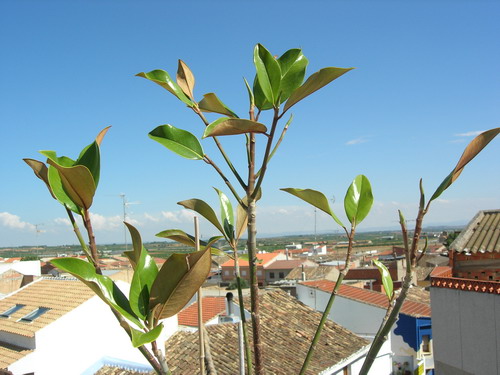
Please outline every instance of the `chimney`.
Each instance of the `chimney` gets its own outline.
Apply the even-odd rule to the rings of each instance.
[[[232,316],[234,315],[232,309],[233,294],[232,292],[228,292],[226,295],[226,312],[228,316]]]
[[[302,277],[302,281],[306,281],[306,274],[304,270],[304,264],[301,265],[302,269],[301,276]]]

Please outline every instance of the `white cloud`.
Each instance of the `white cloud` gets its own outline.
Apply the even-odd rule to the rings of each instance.
[[[365,138],[358,138],[356,139],[351,140],[347,142],[346,141],[346,145],[355,145],[367,142],[369,141]]]
[[[468,132],[455,134],[455,136],[460,137],[471,137],[476,136],[483,132],[483,130],[479,130],[481,131],[470,131]]]
[[[144,213],[144,215],[145,219],[153,222],[159,222],[160,220],[160,218],[154,216],[147,213]]]
[[[112,231],[118,228],[121,228],[123,224],[123,218],[119,215],[108,217],[94,213],[90,213],[90,217],[92,224],[93,229],[95,230]],[[131,219],[126,220],[132,224]]]
[[[176,223],[180,223],[192,221],[195,214],[194,212],[187,210],[183,210],[179,211],[162,211],[161,213],[163,217],[169,221],[171,221]]]
[[[0,224],[5,227],[15,229],[20,229],[35,230],[35,225],[32,224],[27,222],[21,221],[20,217],[16,215],[6,212],[0,212]]]
[[[70,220],[67,218],[58,218],[54,219],[55,220],[53,221],[57,224],[70,226],[71,224]]]

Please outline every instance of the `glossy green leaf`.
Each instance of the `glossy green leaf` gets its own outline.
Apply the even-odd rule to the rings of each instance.
[[[91,207],[96,188],[92,174],[86,166],[78,165],[71,167],[64,167],[49,159],[48,163],[55,168],[56,168],[59,173],[64,190],[73,203],[78,207],[87,210]]]
[[[257,75],[256,75],[254,79],[253,88],[253,93],[255,106],[260,110],[268,110],[273,108],[273,104],[269,102],[266,98],[262,89],[259,82]]]
[[[327,67],[329,68],[324,68],[317,72],[311,75],[302,86],[292,92],[285,105],[283,110],[283,114],[294,105],[306,97],[325,86],[331,82],[344,74],[354,68],[345,68]]]
[[[330,207],[328,200],[324,194],[318,191],[310,189],[286,188],[280,189],[301,199],[319,209],[331,216],[341,227],[345,228],[345,227]]]
[[[360,224],[369,213],[373,203],[373,197],[370,183],[367,177],[363,175],[358,175],[353,181],[347,191],[344,201],[345,212],[348,219],[353,226]]]
[[[247,210],[239,204],[238,204],[236,212],[237,214],[236,222],[235,237],[236,241],[238,241],[245,232],[247,228],[248,221],[248,217]],[[243,200],[243,201],[246,205],[247,201],[246,196]]]
[[[98,185],[100,174],[100,151],[99,146],[95,140],[94,142],[89,145],[82,150],[80,154],[75,163],[75,165],[82,165],[88,168],[92,175],[96,188]]]
[[[45,163],[39,161],[34,159],[24,158],[26,159],[23,159],[32,169],[34,173],[38,178],[44,182],[50,193],[54,199],[57,199],[52,191],[51,187],[50,186],[48,174],[48,169]]]
[[[198,199],[189,199],[191,200],[186,200],[176,203],[186,208],[194,211],[198,213],[206,219],[211,223],[219,230],[221,234],[224,234],[224,230],[217,217],[214,210],[207,203],[202,200]]]
[[[49,165],[48,170],[48,178],[51,190],[58,201],[63,205],[67,207],[74,212],[80,215],[82,214],[81,209],[73,202],[64,189],[61,177],[58,171],[55,167]]]
[[[425,195],[423,185],[423,181],[421,178],[419,184],[420,196],[419,209],[423,211],[425,207]]]
[[[235,135],[249,133],[264,133],[268,130],[263,124],[253,121],[245,119],[239,119],[224,117],[219,119],[218,119],[207,126],[204,131],[203,138],[217,136]]]
[[[177,97],[180,100],[186,104],[191,107],[195,105],[185,94],[181,88],[177,83],[173,81],[167,72],[163,70],[154,70],[148,73],[142,72],[135,75],[147,79],[161,86]]]
[[[480,134],[471,141],[466,148],[457,164],[450,174],[446,177],[434,193],[430,200],[432,201],[439,197],[460,175],[465,167],[475,156],[481,152],[483,148],[487,146],[500,132],[500,127],[491,129]]]
[[[159,126],[148,134],[150,138],[156,141],[177,154],[185,158],[193,160],[202,160],[204,155],[203,149],[198,139],[191,133],[168,124]]]
[[[178,67],[176,79],[178,85],[187,96],[193,100],[194,100],[194,93],[193,95],[194,90],[195,80],[194,76],[192,72],[186,64],[182,60],[178,60]]]
[[[308,62],[307,58],[305,57],[300,49],[291,49],[286,52],[277,60],[280,65],[281,71],[280,100],[280,104],[286,101],[294,90],[298,88],[303,82],[305,75]]]
[[[257,79],[267,101],[275,105],[278,98],[281,79],[281,72],[280,65],[274,57],[265,47],[260,44],[256,44],[254,51],[254,64],[256,68],[257,75]]]
[[[149,312],[149,300],[151,287],[158,273],[158,268],[155,262],[144,247],[139,233],[135,227],[130,224],[125,223],[131,235],[133,248],[132,255],[129,251],[124,254],[129,258],[134,269],[134,272],[129,293],[130,306],[136,315],[145,320]]]
[[[141,331],[131,328],[131,339],[132,345],[136,348],[154,341],[157,340],[161,333],[163,328],[163,324],[161,323],[153,329],[148,332]]]
[[[166,238],[173,240],[178,242],[192,247],[196,247],[195,237],[179,229],[171,229],[169,230],[165,230],[156,234],[157,237]],[[204,249],[208,247],[215,249],[211,246],[220,239],[225,237],[221,236],[215,236],[210,238],[208,242],[200,240],[200,249]]]
[[[137,318],[137,317],[130,307],[129,302],[125,296],[112,280],[106,276],[97,274],[94,267],[89,262],[76,258],[60,258],[51,260],[51,263],[56,267],[63,271],[71,274],[83,282],[90,288],[106,303],[112,307],[124,317],[134,323],[139,327],[143,327],[142,323]]]
[[[384,289],[389,301],[391,301],[391,300],[393,296],[393,281],[389,272],[387,268],[384,264],[377,260],[373,260],[374,263],[379,270],[381,276]]]
[[[209,249],[188,254],[174,254],[169,257],[160,270],[151,290],[150,305],[150,309],[156,319],[164,319],[173,316],[179,312],[199,289],[205,281],[210,271],[211,261],[211,254]]]
[[[226,237],[230,243],[235,238],[234,227],[235,222],[234,221],[234,215],[232,205],[228,198],[223,192],[216,188],[214,188],[218,194],[220,202],[221,212],[221,219]]]
[[[219,113],[231,117],[238,118],[238,116],[231,110],[217,97],[215,93],[207,93],[202,100],[198,103],[199,108],[204,112]]]

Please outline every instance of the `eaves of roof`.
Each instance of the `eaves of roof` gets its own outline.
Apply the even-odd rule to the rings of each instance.
[[[478,252],[486,253],[500,253],[500,209],[496,210],[487,210],[479,211],[450,246],[451,250],[460,253],[470,253],[474,254]]]

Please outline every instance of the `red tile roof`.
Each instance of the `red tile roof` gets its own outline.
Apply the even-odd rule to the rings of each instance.
[[[260,253],[256,254],[257,259],[261,260],[262,262],[257,264],[263,266],[270,262],[271,261],[280,254],[278,253]],[[230,259],[221,265],[221,267],[234,267],[234,260]],[[249,261],[239,259],[239,266],[242,267],[248,267],[249,265]]]
[[[208,296],[202,298],[202,316],[203,324],[215,317],[224,313],[226,308],[225,301],[225,297],[213,296]],[[193,327],[198,327],[198,302],[195,302],[183,310],[178,314],[178,324],[181,325]]]
[[[277,260],[267,265],[265,268],[269,270],[277,270],[284,269],[282,270],[290,269],[290,270],[300,266],[301,265],[305,262],[305,259],[301,260],[302,259],[295,259],[291,260]]]
[[[338,295],[349,299],[383,308],[385,310],[388,306],[388,300],[385,294],[365,289],[345,285],[341,285]],[[431,317],[431,309],[429,304],[422,303],[406,300],[403,304],[400,313],[416,317]],[[316,281],[310,281],[302,282],[301,284],[321,290],[330,293],[334,290],[335,282],[327,280],[318,280]]]

